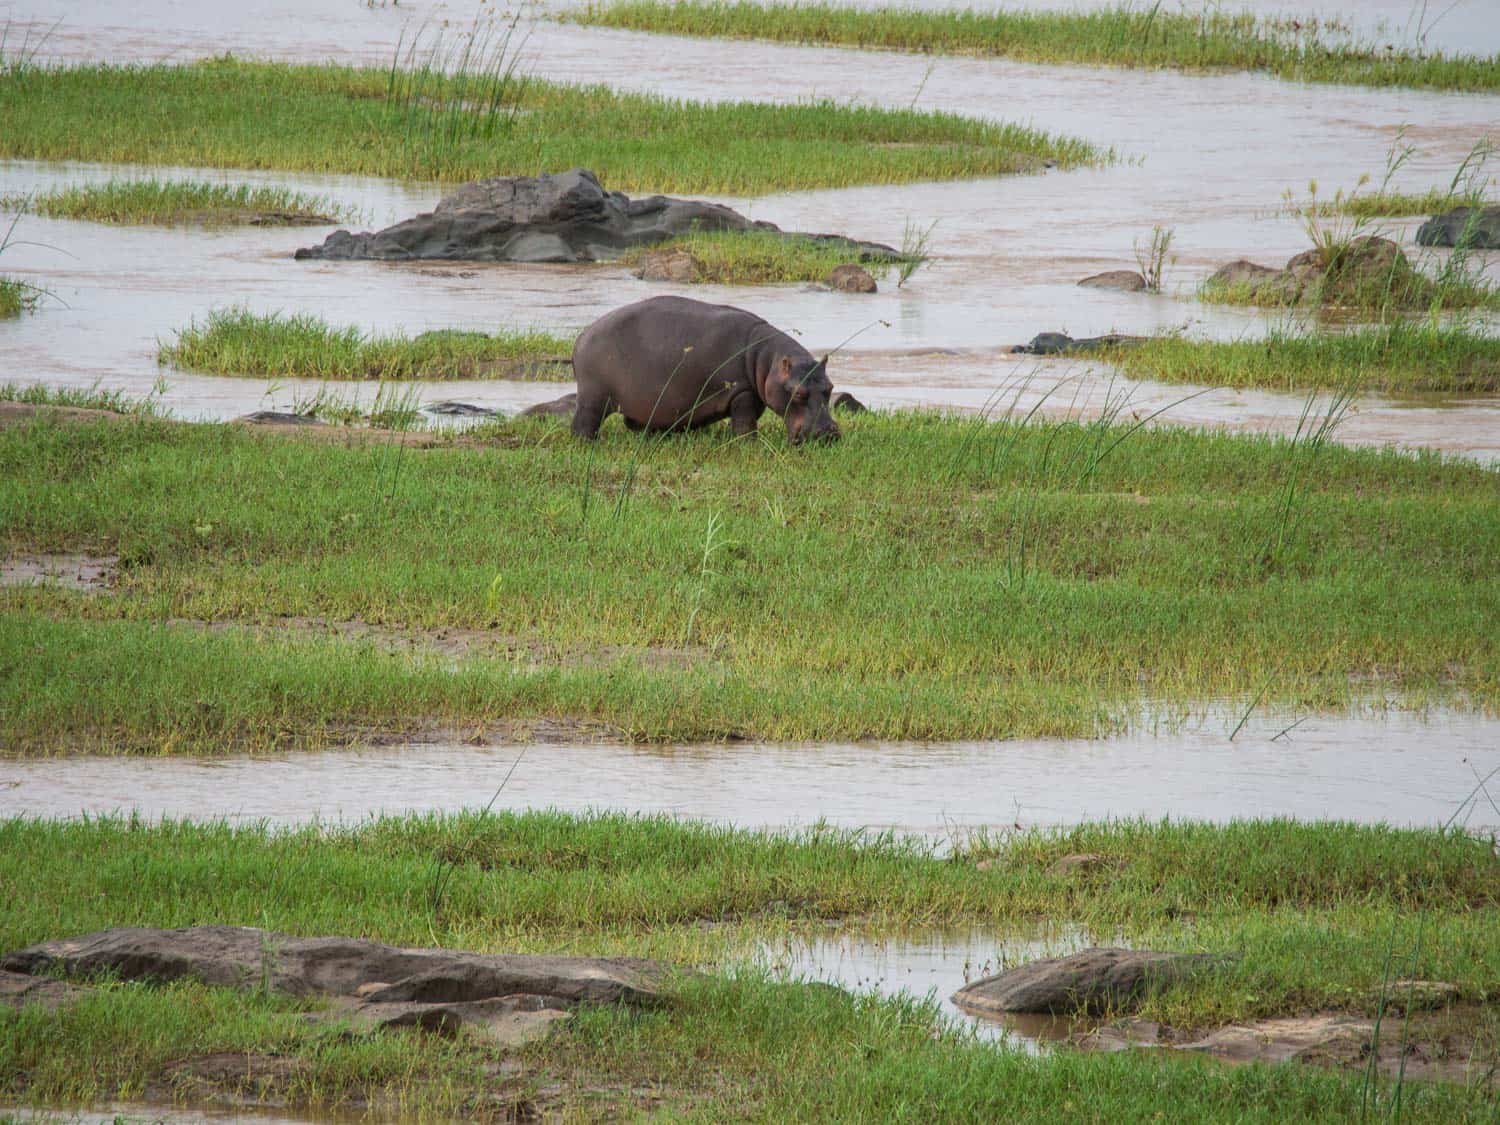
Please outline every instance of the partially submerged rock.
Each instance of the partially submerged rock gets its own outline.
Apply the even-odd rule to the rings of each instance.
[[[318,419],[311,414],[269,410],[260,410],[234,418],[236,422],[253,425],[319,425]]]
[[[663,966],[641,959],[492,955],[450,950],[401,948],[347,937],[300,937],[245,927],[213,925],[180,929],[119,928],[35,945],[6,955],[0,967],[10,972],[34,975],[59,972],[72,977],[111,973],[121,979],[160,981],[191,979],[210,985],[265,988],[295,996],[327,995],[357,998],[367,1003],[411,1002],[448,1004],[522,994],[553,996],[563,1003],[655,1003]],[[360,989],[378,982],[379,989]]]
[[[836,392],[830,401],[830,409],[853,413],[859,413],[866,412],[868,408],[850,392]]]
[[[692,254],[680,247],[649,251],[633,274],[638,278],[647,281],[686,283],[698,282],[703,274],[703,264]]]
[[[1108,334],[1096,337],[1076,339],[1060,332],[1045,332],[1037,335],[1027,344],[1014,346],[1011,351],[1016,354],[1053,355],[1082,354],[1142,343],[1145,337],[1116,334]]]
[[[441,200],[436,208],[378,232],[335,231],[321,245],[297,250],[297,259],[455,260],[563,263],[611,260],[631,249],[698,232],[757,231],[848,246],[856,257],[899,258],[893,247],[830,235],[782,232],[772,223],[753,221],[730,208],[714,203],[657,196],[636,199],[604,189],[592,171],[576,169],[555,175],[495,177],[466,184]]]
[[[1461,246],[1471,249],[1500,249],[1500,203],[1477,208],[1461,207],[1452,209],[1425,221],[1416,233],[1416,242],[1422,246],[1454,247]]]
[[[497,417],[499,412],[490,408],[463,402],[449,400],[423,406],[423,412],[439,415],[461,417]]]
[[[1127,292],[1145,292],[1149,287],[1145,277],[1137,271],[1125,270],[1110,270],[1082,279],[1076,284],[1080,287],[1103,289]]]
[[[520,412],[520,416],[551,416],[571,418],[576,409],[576,391],[555,399],[535,404]]]
[[[1112,948],[1092,948],[1064,957],[1034,961],[969,984],[951,997],[956,1006],[975,1015],[989,1016],[1015,1012],[1061,1014],[1099,1012],[1143,996],[1215,964],[1217,959],[1209,955]]]
[[[1279,305],[1306,304],[1356,306],[1393,305],[1422,306],[1433,297],[1434,284],[1415,270],[1397,244],[1377,236],[1361,236],[1336,249],[1313,248],[1295,255],[1279,271],[1241,258],[1218,269],[1205,283],[1204,290],[1230,300],[1240,299],[1249,303]]]
[[[846,263],[836,267],[828,274],[827,282],[833,289],[846,292],[867,293],[875,293],[878,287],[875,278],[861,265]]]

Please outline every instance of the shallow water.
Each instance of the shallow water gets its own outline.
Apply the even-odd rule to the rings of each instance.
[[[1500,828],[1500,809],[1483,797],[1462,806],[1478,777],[1500,767],[1500,719],[1469,713],[1390,713],[1360,717],[1256,717],[1231,741],[1238,715],[1216,716],[1175,732],[1143,730],[1099,740],[1029,740],[919,744],[732,744],[665,747],[599,744],[482,747],[442,744],[220,759],[91,757],[0,762],[0,814],[55,817],[135,811],[146,817],[215,817],[289,825],[317,819],[355,821],[381,813],[448,811],[484,807],[515,763],[515,773],[493,801],[496,809],[614,810],[704,820],[750,828],[795,828],[819,824],[921,835],[942,846],[974,831],[1135,817],[1209,820],[1277,816],[1437,826],[1452,818],[1472,828]],[[1489,791],[1500,801],[1500,780],[1491,779]]]
[[[899,244],[908,222],[932,228],[933,261],[903,287],[863,298],[803,288],[678,287],[678,291],[750,307],[821,351],[856,336],[832,366],[835,380],[872,403],[979,409],[1028,377],[1033,397],[1060,383],[1042,412],[1092,414],[1104,409],[1112,373],[1098,365],[1009,357],[1000,350],[1042,331],[1146,333],[1173,328],[1219,338],[1264,332],[1266,313],[1201,306],[1188,298],[1198,281],[1224,260],[1246,255],[1275,265],[1307,245],[1297,221],[1277,212],[1282,192],[1317,178],[1325,195],[1367,173],[1380,177],[1391,141],[1402,124],[1420,151],[1400,170],[1394,185],[1419,189],[1446,182],[1474,142],[1497,133],[1500,98],[1302,85],[1246,75],[1197,76],[666,38],[543,23],[530,25],[525,50],[533,74],[695,97],[795,100],[811,97],[936,109],[1018,120],[1117,146],[1131,160],[1114,168],[999,179],[786,194],[726,202],[792,229],[829,229]],[[42,312],[1,326],[12,379],[148,393],[164,375],[163,404],[187,417],[223,417],[309,398],[316,384],[192,376],[156,367],[156,342],[213,308],[239,302],[260,311],[297,310],[372,329],[490,328],[519,323],[573,332],[616,305],[675,288],[639,282],[619,268],[292,262],[290,251],[323,238],[324,229],[226,231],[121,229],[27,217],[17,235],[47,245],[9,248],[4,265],[58,295]],[[474,7],[297,5],[300,37],[289,39],[275,9],[153,0],[127,9],[95,3],[73,8],[46,39],[45,50],[60,58],[186,58],[222,50],[284,58],[386,61],[398,36],[443,15],[466,27]],[[1367,399],[1338,435],[1347,442],[1434,447],[1490,461],[1500,459],[1500,395],[1439,402]],[[432,206],[439,188],[348,177],[233,173],[232,182],[281,183],[329,194],[363,209],[372,227]],[[1303,411],[1302,395],[1215,391],[1169,410],[1162,421],[1287,432]],[[1166,297],[1077,289],[1077,279],[1102,269],[1134,266],[1133,244],[1158,223],[1177,232]],[[130,173],[130,169],[0,162],[0,193]],[[562,393],[550,384],[439,384],[423,394],[510,409]],[[15,37],[53,22],[33,0],[0,4]],[[1117,382],[1144,414],[1181,398],[1181,389]],[[1438,26],[1460,27],[1461,6]]]
[[[908,935],[873,935],[839,930],[825,936],[791,937],[761,946],[757,962],[790,978],[832,984],[852,992],[892,996],[903,993],[919,999],[933,997],[946,1017],[973,1030],[980,1038],[1029,1052],[1039,1051],[1048,1041],[1066,1037],[1070,1022],[1062,1018],[1017,1016],[999,1022],[970,1016],[951,1002],[952,993],[969,983],[1039,958],[1064,956],[1099,943],[1090,934],[1076,927],[1041,925],[1007,934],[981,928],[923,929]]]

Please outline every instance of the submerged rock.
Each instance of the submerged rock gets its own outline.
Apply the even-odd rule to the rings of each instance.
[[[1464,249],[1500,249],[1500,203],[1477,208],[1459,207],[1435,216],[1423,223],[1416,233],[1416,242],[1423,246],[1457,247],[1461,239]]]
[[[577,169],[554,175],[494,177],[464,185],[440,201],[436,208],[378,232],[335,231],[321,245],[297,250],[297,259],[410,261],[419,259],[565,263],[610,260],[633,248],[697,232],[754,231],[782,234],[774,224],[753,221],[728,207],[709,202],[654,196],[635,199],[605,189],[591,170]],[[835,236],[785,232],[788,236],[847,245],[858,257],[894,258],[900,255],[892,247]]]
[[[836,392],[830,401],[830,409],[853,413],[866,412],[868,408],[850,392]]]
[[[1076,284],[1081,287],[1105,289],[1129,292],[1140,292],[1148,290],[1148,284],[1144,276],[1137,271],[1123,270],[1104,271],[1081,280]]]
[[[1013,347],[1012,352],[1018,354],[1049,355],[1080,354],[1112,348],[1137,344],[1144,341],[1145,337],[1116,334],[1108,334],[1096,337],[1075,339],[1063,333],[1045,332],[1037,335],[1027,344]]]
[[[878,287],[874,277],[860,265],[850,263],[837,266],[828,275],[827,282],[833,289],[846,292],[867,293],[875,293]]]
[[[327,995],[356,998],[371,1004],[402,1002],[451,1004],[521,994],[537,994],[557,998],[562,1004],[593,1003],[655,1003],[663,965],[642,959],[493,955],[451,950],[404,948],[344,937],[299,937],[247,927],[214,925],[181,929],[120,928],[39,944],[6,955],[0,967],[12,973],[86,976],[109,973],[123,980],[171,981],[186,978],[217,986],[261,987],[296,996]]]
[[[458,401],[443,401],[438,403],[426,405],[422,408],[424,412],[438,415],[468,417],[495,417],[499,415],[498,411],[488,408]]]
[[[1066,957],[1038,960],[967,985],[952,996],[953,1002],[962,1009],[978,1016],[1018,1013],[1066,1014],[1096,1012],[1144,995],[1216,963],[1217,959],[1209,955],[1094,947]]]
[[[280,411],[262,410],[237,417],[235,421],[239,423],[261,425],[316,425],[321,424],[314,415]]]

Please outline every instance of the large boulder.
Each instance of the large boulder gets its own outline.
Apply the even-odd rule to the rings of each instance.
[[[1466,249],[1500,249],[1500,203],[1477,208],[1461,207],[1452,209],[1425,221],[1416,233],[1416,242],[1423,246],[1456,247],[1461,242]]]
[[[1146,278],[1140,272],[1129,270],[1111,270],[1087,277],[1076,283],[1080,287],[1114,290],[1126,292],[1143,292],[1149,288]]]
[[[951,996],[959,1008],[980,1016],[1020,1013],[1071,1014],[1101,1012],[1188,976],[1215,963],[1213,956],[1114,948],[1093,948],[1065,957],[1037,960],[969,984]]]
[[[464,185],[440,201],[436,208],[378,232],[335,231],[322,245],[297,250],[297,259],[366,259],[405,261],[421,259],[563,263],[611,260],[633,247],[648,245],[696,232],[756,230],[782,234],[774,224],[753,221],[730,208],[714,203],[657,196],[633,199],[620,192],[606,191],[592,171],[576,169],[563,173],[491,178]],[[834,235],[802,234],[794,236],[845,245],[862,259],[896,258],[899,252],[883,244],[859,242]]]
[[[299,937],[247,927],[212,925],[179,929],[119,928],[35,945],[6,955],[0,967],[13,973],[87,976],[108,973],[125,980],[169,981],[186,978],[217,986],[260,987],[296,996],[321,995],[356,997],[366,1003],[452,1004],[521,994],[554,997],[565,1003],[654,1003],[663,969],[659,963],[639,959],[480,954],[456,950],[402,948],[346,937]]]

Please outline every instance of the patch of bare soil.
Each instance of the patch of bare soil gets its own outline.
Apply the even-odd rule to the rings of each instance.
[[[106,591],[113,586],[119,562],[118,556],[81,553],[22,553],[0,561],[0,587],[11,586],[27,587],[44,586],[92,592]]]

